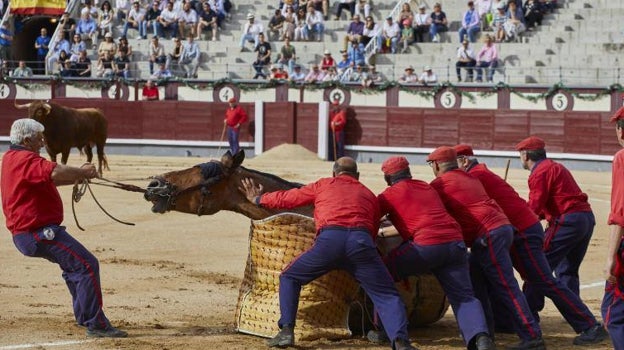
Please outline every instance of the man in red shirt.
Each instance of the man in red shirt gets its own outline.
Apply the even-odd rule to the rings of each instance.
[[[103,305],[99,274],[99,265],[97,259],[81,244],[66,232],[65,227],[61,225],[63,218],[63,205],[56,186],[72,184],[77,180],[96,178],[98,174],[94,165],[88,163],[78,168],[51,162],[40,156],[39,152],[44,143],[43,138],[44,125],[32,119],[18,119],[12,125],[10,133],[10,149],[5,154],[2,160],[0,187],[2,199],[2,206],[8,230],[12,233],[14,244],[21,253],[30,257],[41,257],[58,264],[63,271],[62,275],[72,296],[74,312],[77,324],[87,328],[86,335],[92,337],[124,337],[128,334],[112,326],[102,310]]]
[[[620,149],[613,158],[612,171],[611,209],[608,219],[608,223],[611,227],[608,243],[608,247],[604,274],[607,280],[605,287],[605,292],[601,308],[602,316],[611,338],[614,350],[624,350],[624,176],[624,149]],[[621,107],[610,120],[616,123],[616,136],[619,144],[624,148],[624,107]]]
[[[151,80],[148,80],[142,90],[142,96],[143,100],[151,101],[152,100],[159,100],[159,91],[157,86],[155,86]]]
[[[569,170],[561,164],[546,158],[545,142],[537,137],[531,136],[517,144],[515,148],[520,152],[520,159],[524,168],[531,171],[528,180],[529,195],[528,204],[532,211],[542,219],[547,219],[548,227],[545,232],[544,250],[550,266],[555,275],[573,292],[579,296],[579,268],[587,250],[595,224],[595,219],[588,201],[588,196],[582,192]],[[524,290],[532,310],[539,311],[543,309],[544,303],[544,295],[538,290],[529,285]]]
[[[253,179],[243,179],[241,188],[250,202],[263,207],[288,209],[313,204],[317,236],[313,246],[290,263],[281,273],[279,293],[281,317],[278,323],[281,330],[276,336],[268,341],[269,347],[284,347],[294,345],[294,328],[301,287],[334,269],[342,269],[350,273],[360,284],[372,300],[388,335],[392,341],[393,349],[416,350],[410,344],[407,331],[407,322],[406,309],[390,275],[377,252],[374,239],[379,227],[379,206],[376,197],[371,191],[358,181],[359,175],[356,162],[347,156],[336,160],[333,169],[333,177],[322,179],[297,189],[264,193],[261,185],[257,187]]]
[[[239,138],[240,128],[243,123],[247,122],[248,116],[245,110],[241,106],[237,104],[237,99],[233,97],[229,99],[229,107],[226,111],[224,122],[226,124],[227,128],[228,143],[229,143],[231,153],[234,154],[238,153],[239,149]]]
[[[340,158],[344,156],[345,136],[345,131],[344,131],[347,121],[346,110],[340,107],[340,101],[335,99],[332,103],[333,109],[331,113],[330,126],[331,133],[330,144],[330,151],[332,151],[334,158],[330,157],[330,160],[334,160]]]
[[[509,252],[513,240],[514,228],[495,201],[488,196],[482,184],[475,178],[458,168],[456,152],[452,147],[442,146],[433,151],[428,157],[427,161],[431,166],[436,177],[430,184],[438,193],[448,211],[457,221],[462,229],[464,241],[471,248],[470,263],[475,293],[483,305],[490,327],[492,327],[492,314],[485,286],[489,286],[499,301],[509,310],[513,310],[510,314],[514,320],[514,327],[522,342],[506,348],[512,350],[529,349],[546,350],[540,327],[536,321],[514,276],[512,263]]]
[[[388,253],[385,260],[387,268],[396,281],[407,279],[411,275],[416,275],[431,272],[436,276],[444,290],[451,305],[463,338],[468,349],[493,350],[495,346],[489,335],[488,327],[480,301],[475,298],[469,274],[468,255],[459,224],[448,213],[437,192],[426,182],[412,179],[408,161],[405,157],[390,157],[382,165],[384,178],[389,187],[378,196],[382,216],[387,214],[395,228],[380,228],[379,235],[383,237],[398,232],[403,239],[403,243]]]
[[[578,295],[569,290],[561,280],[554,278],[552,271],[543,251],[544,232],[538,217],[512,187],[500,177],[488,169],[485,164],[479,163],[475,157],[471,146],[462,144],[454,147],[457,154],[457,160],[459,167],[480,181],[488,194],[501,208],[512,224],[516,229],[511,249],[511,255],[514,266],[525,282],[525,286],[530,285],[540,293],[550,298],[560,312],[579,336],[574,339],[574,344],[579,345],[598,343],[605,339],[607,335],[604,329]],[[508,315],[503,313],[500,319],[504,320],[508,319]],[[539,319],[537,311],[532,309],[535,317]]]

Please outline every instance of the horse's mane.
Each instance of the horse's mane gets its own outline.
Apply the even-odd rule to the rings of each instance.
[[[240,166],[240,168],[241,168],[252,173],[254,173],[264,177],[267,177],[275,181],[283,184],[288,186],[292,188],[299,188],[303,186],[303,184],[294,182],[291,182],[284,179],[273,174],[263,172],[256,170],[251,169]]]

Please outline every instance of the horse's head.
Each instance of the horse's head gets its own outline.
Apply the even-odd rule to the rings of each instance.
[[[153,177],[152,181],[148,185],[144,197],[148,201],[153,202],[152,211],[156,213],[163,213],[172,210],[200,215],[210,215],[222,210],[232,210],[234,201],[242,201],[246,199],[237,191],[238,180],[231,178],[246,156],[242,150],[233,156],[229,151],[222,156],[221,161],[213,161],[197,165],[191,168],[167,173]]]

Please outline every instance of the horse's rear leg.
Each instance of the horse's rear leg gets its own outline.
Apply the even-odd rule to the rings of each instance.
[[[83,150],[87,158],[87,162],[90,164],[93,158],[93,154],[92,149],[90,145],[87,145],[83,147]]]
[[[65,150],[61,152],[61,163],[63,164],[67,164],[68,159],[70,151],[71,150]],[[56,155],[54,157],[56,160]]]

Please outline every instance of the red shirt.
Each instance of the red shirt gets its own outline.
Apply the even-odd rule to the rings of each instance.
[[[526,201],[520,197],[513,187],[497,175],[488,169],[485,164],[481,164],[475,162],[467,169],[468,173],[479,180],[485,189],[489,197],[496,201],[510,221],[519,231],[523,231],[539,222],[539,218],[529,207]]]
[[[540,218],[544,218],[550,223],[560,216],[566,213],[577,212],[590,212],[591,208],[588,202],[588,196],[582,192],[571,173],[562,165],[549,159],[544,159],[535,164],[528,179],[529,195],[528,205]]]
[[[611,201],[611,208],[608,219],[608,225],[618,225],[624,227],[624,148],[615,154],[612,165],[612,178]]]
[[[329,178],[324,178],[300,188],[266,193],[261,196],[259,203],[264,207],[276,209],[282,208],[287,209],[314,204],[314,216],[317,232],[325,226],[339,226],[348,228],[363,227],[369,230],[374,239],[379,227],[379,206],[376,196],[366,187],[353,177],[345,175]]]
[[[333,115],[330,122],[330,125],[333,131],[338,132],[344,130],[347,121],[346,112],[345,110],[341,110]]]
[[[457,221],[462,229],[464,240],[468,246],[472,246],[473,241],[483,234],[502,226],[510,223],[509,221],[495,201],[490,198],[479,180],[471,176],[462,170],[458,169],[454,169],[443,174],[431,182],[431,186],[439,193],[441,199],[448,211]]]
[[[248,117],[246,111],[239,105],[235,105],[237,106],[227,108],[225,115],[226,123],[229,127],[234,127],[238,124],[242,124],[248,121]]]
[[[60,225],[63,220],[63,204],[57,189],[51,178],[51,174],[56,164],[45,159],[35,152],[21,149],[10,149],[4,156],[2,160],[0,184],[3,210],[8,230],[13,234],[29,232],[47,225],[53,224]]]
[[[378,196],[381,215],[389,214],[389,218],[404,240],[411,240],[420,245],[430,245],[446,243],[463,239],[460,226],[448,213],[438,194],[430,185],[423,181],[410,179],[405,179],[398,182],[389,187]]]
[[[327,68],[335,66],[335,61],[333,57],[329,56],[330,57],[323,57],[322,61],[321,62],[321,69],[327,69]]]
[[[149,100],[158,100],[159,98],[159,91],[157,87],[155,86],[151,86],[153,87],[149,88],[146,86],[144,86],[142,91],[142,95],[144,99]]]

